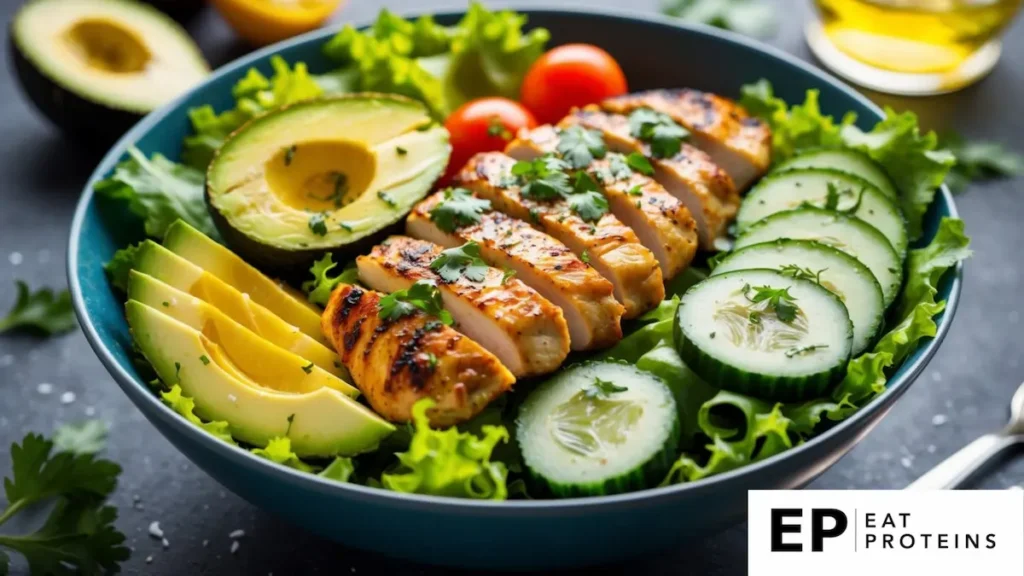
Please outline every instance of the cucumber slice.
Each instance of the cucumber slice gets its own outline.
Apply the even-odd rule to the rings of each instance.
[[[897,205],[880,190],[869,182],[854,175],[834,170],[810,168],[790,170],[770,175],[761,180],[747,196],[740,208],[737,217],[737,227],[741,232],[756,222],[774,213],[795,209],[807,204],[824,209],[830,201],[834,202],[833,209],[859,218],[881,231],[902,259],[907,247],[907,235],[903,216]],[[829,199],[830,189],[835,198]]]
[[[815,281],[838,296],[847,308],[853,327],[852,355],[856,355],[868,347],[883,323],[885,307],[882,290],[874,276],[866,266],[848,254],[815,241],[780,239],[769,243],[752,245],[730,254],[714,268],[712,275],[747,269],[774,269],[788,276],[793,276]]]
[[[855,257],[869,268],[881,287],[886,308],[895,300],[901,286],[903,272],[901,259],[883,235],[875,228],[857,219],[833,211],[815,208],[802,208],[771,215],[748,228],[734,243],[734,250],[782,238],[814,240],[836,248]]]
[[[819,168],[839,170],[853,174],[873,184],[889,197],[895,201],[899,196],[897,189],[883,168],[862,152],[848,149],[816,149],[805,151],[794,157],[778,165],[773,172],[779,172],[791,169],[802,168]]]
[[[588,362],[568,368],[542,384],[530,393],[521,406],[518,415],[516,436],[526,466],[534,480],[547,487],[558,497],[588,496],[619,493],[651,487],[660,482],[676,457],[680,431],[677,409],[671,390],[657,377],[626,363],[608,362]]]
[[[693,287],[681,298],[675,320],[675,341],[681,357],[690,368],[708,383],[721,388],[772,401],[798,401],[821,396],[843,375],[851,354],[853,338],[853,327],[843,302],[834,294],[812,281],[786,276],[774,270],[740,270],[713,276]],[[777,303],[761,297],[772,291],[786,291]],[[789,314],[782,313],[784,304]]]

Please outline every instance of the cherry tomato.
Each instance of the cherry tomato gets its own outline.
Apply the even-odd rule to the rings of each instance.
[[[449,184],[455,175],[474,154],[481,152],[504,150],[508,142],[514,138],[519,129],[536,127],[536,122],[532,114],[517,102],[502,97],[488,97],[469,101],[457,109],[445,120],[445,127],[449,130],[452,149],[450,161],[443,181]]]
[[[625,94],[627,90],[626,78],[620,66],[612,56],[600,48],[586,44],[570,44],[554,48],[543,55],[528,70],[521,88],[521,103],[528,108],[541,123],[555,123],[570,112],[572,108],[596,103],[607,98]]]

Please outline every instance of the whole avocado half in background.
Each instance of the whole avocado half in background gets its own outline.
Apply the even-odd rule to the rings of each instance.
[[[209,66],[187,32],[171,18],[153,7],[133,0],[32,0],[24,5],[11,21],[9,35],[10,51],[16,73],[23,90],[39,111],[73,138],[92,144],[110,144],[143,116],[203,80],[209,74]]]
[[[442,126],[436,125],[423,104],[401,96],[370,93],[359,93],[296,103],[254,119],[234,133],[218,151],[207,172],[206,197],[212,216],[223,238],[241,256],[260,267],[283,275],[305,269],[327,251],[348,258],[366,249],[401,222],[402,218],[429,192],[446,167],[450,155],[449,134]]]

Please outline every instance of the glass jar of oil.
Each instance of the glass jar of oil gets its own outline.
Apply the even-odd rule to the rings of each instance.
[[[999,36],[1018,10],[1022,0],[813,0],[822,19],[809,25],[807,36],[810,46],[824,63],[838,73],[857,83],[882,91],[909,94],[924,94],[951,91],[973,82],[991,69],[998,59],[1000,49]]]

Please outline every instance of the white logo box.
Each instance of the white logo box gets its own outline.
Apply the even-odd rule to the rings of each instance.
[[[802,491],[750,491],[748,499],[749,576],[888,576],[1024,576],[1024,491]]]

